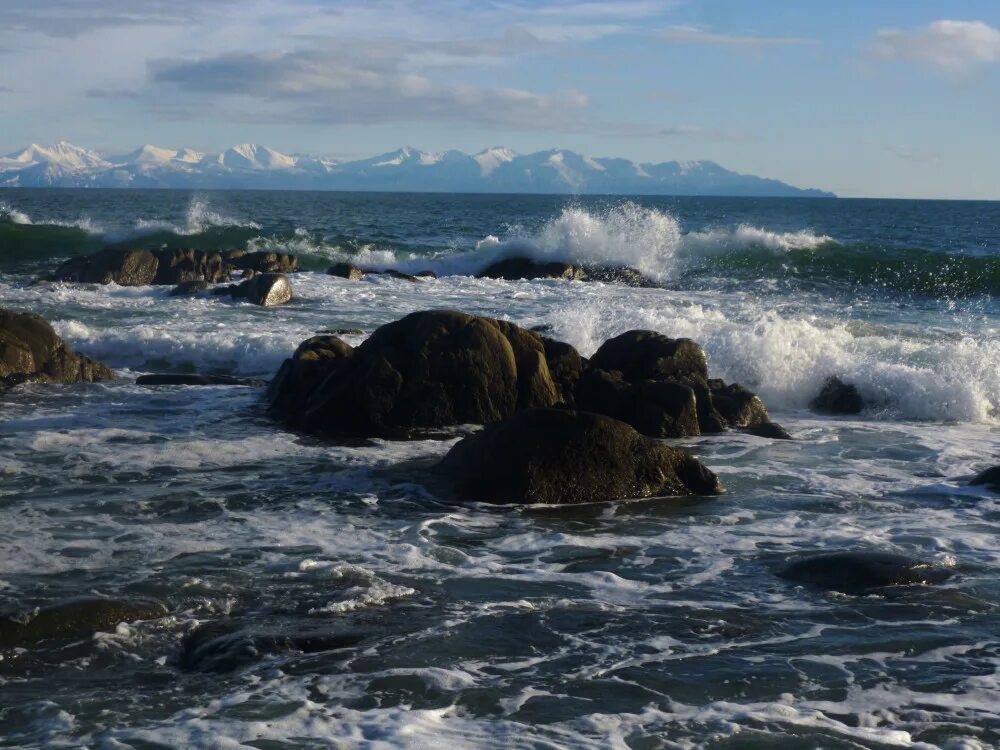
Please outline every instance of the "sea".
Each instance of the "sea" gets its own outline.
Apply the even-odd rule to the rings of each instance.
[[[936,748],[980,750],[1000,744],[1000,496],[968,480],[1000,457],[1000,203],[902,200],[534,196],[308,192],[0,189],[0,305],[43,315],[70,345],[118,370],[117,382],[63,386],[28,384],[0,395],[0,612],[18,612],[80,596],[158,600],[169,614],[71,643],[47,642],[0,661],[0,748],[297,748]],[[720,497],[563,507],[493,506],[437,498],[426,476],[453,440],[331,442],[293,433],[266,416],[259,387],[138,387],[140,374],[201,372],[269,379],[301,341],[321,331],[347,329],[350,344],[412,311],[443,307],[540,327],[589,356],[607,338],[635,328],[695,339],[707,352],[711,375],[751,387],[795,439],[783,442],[737,433],[674,440],[719,474],[728,491]],[[217,297],[169,297],[169,288],[32,282],[67,258],[108,246],[276,250],[299,256],[290,305],[266,309]],[[857,550],[897,553],[953,569],[947,583],[849,595],[805,588],[777,575],[789,563],[809,554]],[[201,624],[243,621],[273,635],[327,632],[358,633],[358,644],[319,650],[251,646],[227,669],[184,669],[178,655],[185,637]],[[509,281],[474,278],[493,259],[521,256],[634,267],[658,283],[655,289],[555,280]],[[856,417],[830,417],[811,411],[810,402],[830,375],[856,386],[869,406]],[[375,274],[354,282],[324,272],[340,259],[370,268],[437,272],[419,283]]]

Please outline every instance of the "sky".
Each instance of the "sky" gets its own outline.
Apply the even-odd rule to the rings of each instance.
[[[119,154],[144,144],[211,151],[250,141],[284,151],[345,159],[367,157],[406,145],[432,151],[456,148],[470,153],[498,145],[526,153],[555,147],[646,162],[710,158],[728,168],[848,196],[1000,199],[1000,2],[996,0],[839,0],[835,2],[779,0],[123,0],[4,0],[0,36],[0,153],[60,140]]]

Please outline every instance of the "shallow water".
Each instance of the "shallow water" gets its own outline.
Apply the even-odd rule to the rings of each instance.
[[[115,384],[20,387],[0,398],[0,610],[21,609],[83,594],[159,599],[171,615],[75,643],[56,643],[0,661],[0,746],[173,747],[929,747],[988,748],[1000,739],[1000,545],[1000,496],[966,484],[975,471],[1000,462],[1000,351],[995,280],[1000,272],[1000,210],[995,205],[874,201],[561,199],[546,197],[44,191],[0,191],[9,232],[0,250],[0,296],[5,306],[40,312],[74,346],[119,370]],[[135,376],[152,371],[201,371],[267,377],[308,336],[327,327],[370,330],[413,310],[445,307],[543,326],[589,355],[609,336],[642,326],[703,343],[713,374],[757,389],[794,443],[733,434],[678,441],[720,474],[729,492],[720,498],[559,508],[497,507],[448,503],[428,488],[428,470],[453,441],[336,445],[288,433],[263,415],[256,388],[136,387]],[[27,284],[30,274],[69,254],[127,237],[129,242],[290,248],[313,269],[342,256],[414,270],[471,271],[503,253],[628,262],[659,278],[665,288],[645,289],[555,281],[505,282],[451,275],[417,284],[376,276],[357,283],[308,271],[293,277],[294,303],[274,310],[212,299],[169,299],[166,289]],[[955,570],[948,583],[853,597],[801,588],[774,575],[797,554],[848,549],[884,550],[918,557]],[[361,644],[343,649],[265,652],[227,673],[182,671],[175,662],[182,638],[199,624],[230,617],[274,633],[359,633]],[[819,417],[807,407],[826,375],[855,382],[874,407],[856,419]],[[59,223],[86,227],[53,243]]]

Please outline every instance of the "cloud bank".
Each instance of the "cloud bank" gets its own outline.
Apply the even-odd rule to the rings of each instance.
[[[983,65],[1000,61],[1000,30],[980,21],[937,20],[924,27],[909,30],[885,29],[878,31],[871,51],[877,57],[889,60],[906,60],[921,63],[950,73],[966,73]]]

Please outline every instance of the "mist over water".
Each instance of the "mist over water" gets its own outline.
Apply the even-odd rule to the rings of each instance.
[[[73,347],[116,368],[123,377],[110,385],[21,387],[1,397],[0,431],[0,610],[36,606],[85,592],[162,600],[171,616],[96,636],[93,642],[0,664],[0,736],[13,746],[280,747],[404,745],[410,747],[754,747],[766,742],[806,747],[990,747],[1000,734],[998,497],[966,483],[977,470],[1000,463],[1000,204],[953,202],[154,191],[0,190],[0,296],[3,306],[42,313]],[[261,414],[258,391],[236,388],[142,388],[133,379],[146,372],[205,372],[269,378],[303,339],[330,328],[358,329],[350,343],[408,312],[445,307],[541,326],[589,356],[607,338],[638,327],[691,338],[705,346],[711,374],[754,389],[796,440],[780,443],[737,433],[680,441],[723,478],[729,494],[710,501],[549,510],[447,505],[425,487],[425,471],[453,441],[335,445],[287,433]],[[169,288],[29,283],[62,259],[107,246],[263,249],[296,253],[306,271],[293,276],[294,302],[272,310],[207,297],[169,298]],[[183,674],[172,661],[183,636],[200,623],[231,616],[257,618],[271,628],[341,627],[367,633],[363,647],[331,652],[265,654],[226,674]],[[774,575],[797,554],[867,548],[909,555],[954,569],[948,585],[859,598],[801,589]],[[650,289],[550,280],[512,282],[473,278],[488,262],[517,256],[635,267],[660,285]],[[809,412],[809,402],[831,374],[856,385],[870,407],[858,418],[825,418]],[[418,284],[374,275],[356,283],[322,273],[334,260],[440,276]]]

